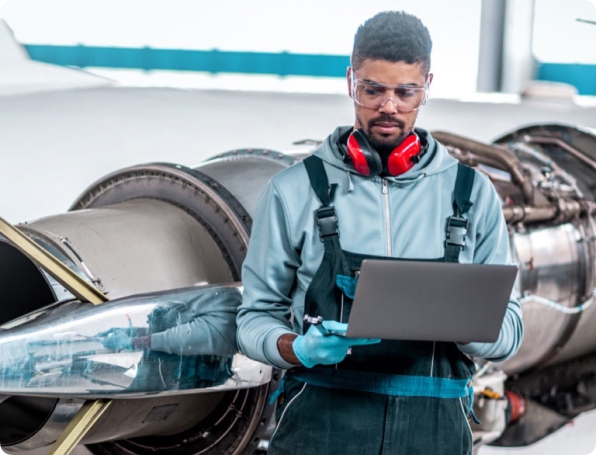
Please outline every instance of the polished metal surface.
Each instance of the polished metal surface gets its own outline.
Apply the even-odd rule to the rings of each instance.
[[[207,230],[182,209],[166,202],[149,199],[137,199],[111,205],[100,210],[81,210],[38,220],[27,225],[32,234],[54,240],[54,244],[83,271],[82,263],[89,272],[89,279],[95,281],[100,289],[112,299],[137,293],[202,284],[228,282],[233,280],[227,264],[224,260],[217,244]],[[204,258],[210,258],[208,264]]]
[[[254,387],[268,383],[271,378],[271,368],[236,353],[236,310],[241,301],[241,292],[237,285],[218,285],[189,288],[114,300],[97,307],[76,302],[62,304],[46,310],[39,310],[39,315],[31,320],[0,332],[0,394],[96,398],[109,397],[161,396],[172,394],[223,391]],[[169,341],[163,353],[134,343],[144,336],[160,336]]]
[[[43,427],[30,438],[16,445],[10,447],[10,452],[16,452],[32,450],[41,447],[48,446],[54,442],[56,438],[66,427],[71,420],[76,414],[86,400],[80,399],[63,398],[59,400],[54,410],[49,417]]]
[[[220,154],[200,164],[196,169],[211,177],[234,195],[252,218],[257,201],[265,185],[271,176],[300,161],[298,157],[292,157],[279,152],[262,149],[241,149]]]
[[[578,229],[570,223],[560,226],[536,229],[526,233],[517,233],[512,236],[512,248],[516,251],[519,267],[519,284],[520,298],[525,295],[545,296],[565,307],[576,307],[581,284],[577,278],[580,273],[580,252],[577,247]],[[530,298],[522,304],[525,327],[524,341],[517,355],[503,365],[506,371],[513,372],[526,369],[542,362],[565,341],[570,329],[576,324],[579,316],[564,314],[534,301]]]
[[[246,434],[239,434],[239,449],[250,443],[274,409],[266,405],[267,389],[280,380],[270,367],[253,361],[236,352],[236,309],[240,301],[241,286],[226,284],[238,279],[248,240],[252,213],[261,190],[272,175],[296,162],[296,158],[263,150],[225,153],[195,170],[178,165],[157,163],[130,167],[104,177],[85,190],[66,214],[43,218],[20,226],[21,230],[68,267],[114,300],[98,307],[82,304],[47,276],[57,302],[6,322],[0,329],[0,391],[8,396],[67,397],[91,399],[108,398],[116,401],[85,438],[83,443],[100,443],[109,439],[174,434],[191,428],[213,413],[221,415],[221,422],[211,431],[224,435],[248,425]],[[47,423],[19,444],[8,438],[10,452],[43,447],[55,440],[64,428],[53,424],[54,414],[47,413]],[[251,414],[242,419],[228,420],[234,409]],[[147,336],[152,337],[152,349],[133,342]],[[154,337],[161,337],[161,343],[153,343]]]
[[[507,146],[517,158],[524,172],[531,180],[534,187],[533,201],[538,201],[536,209],[544,214],[550,212],[554,215],[526,223],[522,220],[509,222],[512,252],[520,268],[518,280],[518,296],[522,302],[525,330],[524,340],[517,355],[501,366],[506,372],[513,373],[562,362],[596,350],[596,339],[593,335],[596,324],[596,313],[590,305],[593,300],[596,283],[596,224],[593,203],[596,198],[596,167],[587,165],[596,159],[596,132],[564,125],[536,125],[522,128],[497,140],[500,146]],[[504,202],[504,212],[516,203],[515,188],[493,180]]]
[[[596,277],[596,239],[594,202],[596,198],[596,131],[555,124],[528,126],[502,136],[492,146],[450,133],[434,131],[433,135],[448,146],[452,154],[461,161],[477,168],[489,176],[503,200],[503,212],[510,230],[511,253],[520,270],[515,288],[523,308],[525,331],[523,344],[516,356],[503,364],[502,368],[508,373],[515,373],[564,361],[596,350],[596,340],[592,335],[596,321],[595,311],[589,306],[594,296]]]
[[[138,223],[132,222],[127,226],[132,234],[129,238],[135,246],[144,245],[149,253],[155,248],[162,248],[173,242],[177,242],[184,252],[176,251],[185,260],[192,258],[195,266],[204,267],[206,257],[225,261],[234,281],[240,280],[240,267],[246,253],[249,233],[249,216],[245,209],[227,189],[202,172],[176,164],[157,163],[130,167],[113,173],[99,180],[86,189],[72,205],[70,211],[75,212],[85,209],[105,209],[121,203],[136,205],[141,200],[156,200],[184,211],[187,219],[170,228],[170,219],[165,215],[161,221],[163,227],[170,232],[161,232],[159,238],[138,238],[134,232],[142,227]],[[163,259],[171,258],[173,263],[179,259],[177,255],[172,256],[165,251],[143,259],[152,264],[159,264]],[[218,249],[218,254],[211,251],[202,252],[200,248],[204,243],[214,243]],[[150,224],[160,215],[150,212],[149,218],[141,221]],[[197,233],[196,223],[200,224],[206,232],[202,234]],[[122,230],[127,228],[121,225],[115,226],[116,243],[118,240],[118,227]],[[103,219],[102,211],[93,212],[95,218]],[[176,273],[164,280],[175,279]],[[186,274],[193,274],[192,266]],[[198,238],[186,240],[187,236]],[[162,265],[162,274],[167,268]],[[105,256],[104,252],[97,256]],[[217,267],[213,263],[210,268]],[[178,232],[170,230],[177,228]]]

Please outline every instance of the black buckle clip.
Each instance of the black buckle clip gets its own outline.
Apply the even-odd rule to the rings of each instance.
[[[465,246],[466,234],[467,234],[468,220],[465,218],[456,216],[452,216],[447,219],[446,236],[446,244],[449,245],[459,246],[463,250]]]
[[[336,215],[334,207],[323,207],[316,210],[316,221],[319,228],[319,232],[321,241],[323,241],[323,238],[332,235],[339,235],[338,224],[338,219]]]

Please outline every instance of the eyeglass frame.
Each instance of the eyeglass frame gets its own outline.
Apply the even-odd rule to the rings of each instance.
[[[350,96],[355,103],[365,108],[377,110],[384,106],[389,99],[391,100],[398,111],[405,113],[413,112],[418,110],[426,104],[430,87],[431,74],[429,73],[426,78],[425,84],[422,86],[414,86],[406,84],[387,84],[371,81],[362,80],[356,77],[354,69],[352,67],[348,67],[348,69],[350,76],[351,85]],[[396,89],[398,88],[408,90],[424,90],[424,97],[421,102],[417,107],[410,110],[404,110],[398,107],[398,105],[395,100],[395,94],[392,96],[386,96],[379,106],[375,108],[367,106],[356,100],[355,95],[356,86],[360,83],[374,87],[384,88],[385,90],[390,89]]]

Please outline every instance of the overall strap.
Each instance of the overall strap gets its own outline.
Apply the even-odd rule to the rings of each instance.
[[[317,157],[312,155],[303,160],[312,188],[323,205],[315,211],[315,215],[321,241],[325,244],[326,249],[331,246],[335,248],[339,247],[338,236],[339,238],[338,221],[334,206],[329,205],[333,199],[337,184],[330,185],[324,166],[323,161]]]
[[[470,200],[475,174],[475,170],[458,162],[458,171],[455,184],[453,202],[454,214],[447,219],[445,249],[444,262],[459,262],[459,254],[465,247],[465,243],[468,225],[468,220],[462,216],[470,209],[473,204]]]

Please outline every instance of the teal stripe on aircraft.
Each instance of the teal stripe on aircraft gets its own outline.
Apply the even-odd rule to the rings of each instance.
[[[349,57],[340,55],[311,55],[307,54],[251,52],[208,50],[190,50],[143,48],[122,48],[106,47],[41,45],[27,44],[25,48],[33,60],[66,66],[87,67],[121,68],[151,70],[164,70],[195,71],[215,73],[237,73],[310,76],[321,77],[345,77],[346,69],[349,64]]]
[[[576,87],[579,93],[585,95],[596,95],[596,64],[573,64],[551,63],[541,63],[538,70],[537,79],[544,80],[568,83]]]
[[[28,44],[24,46],[33,60],[67,66],[139,69],[146,70],[168,70],[222,73],[265,74],[284,76],[293,75],[315,77],[345,77],[346,69],[349,64],[349,56],[304,54],[284,52],[278,53],[209,50],[194,50],[143,48],[127,48],[80,46],[63,46]],[[596,95],[596,65],[578,64],[540,63],[537,74],[537,79],[569,83],[575,86],[581,95]]]

